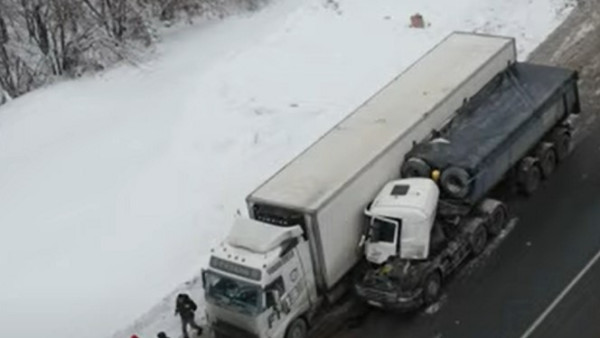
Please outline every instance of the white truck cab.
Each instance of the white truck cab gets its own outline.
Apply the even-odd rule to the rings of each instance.
[[[392,181],[386,184],[365,211],[368,223],[365,229],[365,257],[369,265],[363,273],[362,278],[355,283],[355,290],[358,296],[368,304],[380,308],[402,310],[412,310],[424,304],[431,304],[439,298],[441,287],[441,279],[462,262],[469,253],[468,231],[459,232],[451,231],[452,226],[444,227],[438,218],[440,191],[437,184],[432,178],[407,178]]]
[[[427,259],[429,252],[430,235],[435,220],[438,198],[440,193],[437,185],[433,180],[424,178],[410,178],[388,182],[365,211],[368,223],[366,232],[365,251],[367,260],[372,263],[382,264],[392,257],[399,257],[403,259]]]
[[[301,314],[306,313],[312,302],[316,300],[316,294],[309,249],[300,226],[280,227],[249,219],[237,219],[225,241],[212,250],[208,268],[203,273],[203,277],[208,321],[215,337],[233,337],[237,338],[262,337],[284,338],[292,330],[306,330],[306,322],[291,325]]]

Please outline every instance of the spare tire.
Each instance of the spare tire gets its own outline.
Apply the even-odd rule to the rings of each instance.
[[[440,182],[443,190],[452,198],[461,199],[465,198],[471,191],[471,178],[468,172],[464,169],[457,167],[450,167],[442,172],[441,178]]]
[[[431,167],[423,160],[419,158],[411,157],[403,163],[401,170],[401,175],[403,178],[420,177],[425,177],[429,178],[431,174]]]

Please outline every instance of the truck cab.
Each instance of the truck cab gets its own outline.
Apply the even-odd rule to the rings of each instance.
[[[207,321],[215,338],[268,338],[305,337],[308,327],[304,315],[309,309],[312,301],[316,301],[316,294],[309,249],[307,242],[303,237],[303,231],[299,226],[279,227],[249,219],[238,219],[234,224],[228,237],[218,246],[212,249],[208,268],[202,273],[206,304]]]
[[[417,178],[401,180],[393,181],[385,185],[378,195],[365,211],[367,222],[365,240],[366,257],[369,262],[376,264],[381,264],[393,257],[399,257],[405,259],[424,259],[428,257],[430,243],[429,238],[435,220],[437,203],[439,195],[439,189],[431,179]]]
[[[459,265],[470,252],[468,233],[469,226],[459,227],[442,222],[437,215],[440,191],[435,181],[427,178],[410,178],[392,181],[386,184],[365,211],[366,221],[364,240],[365,255],[368,265],[360,280],[356,282],[355,289],[359,297],[372,306],[402,310],[411,310],[425,303],[433,303],[440,295],[442,278]]]

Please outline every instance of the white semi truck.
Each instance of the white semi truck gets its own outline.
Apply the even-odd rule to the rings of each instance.
[[[235,221],[228,237],[212,250],[209,265],[203,273],[207,318],[211,333],[218,338],[278,338],[305,337],[324,305],[333,303],[351,283],[346,283],[347,277],[364,255],[359,246],[365,223],[364,209],[384,183],[397,178],[406,153],[417,143],[427,138],[433,131],[442,129],[453,117],[458,109],[487,83],[516,61],[515,41],[511,38],[461,33],[453,33],[393,80],[248,196],[247,202],[250,219],[240,218]]]

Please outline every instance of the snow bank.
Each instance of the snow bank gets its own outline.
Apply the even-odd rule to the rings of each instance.
[[[108,337],[120,328],[126,327],[179,285],[197,275],[205,261],[209,247],[226,233],[238,209],[244,212],[244,196],[452,30],[476,31],[516,36],[521,60],[563,20],[571,8],[562,0],[458,0],[454,1],[424,0],[418,2],[338,0],[339,6],[330,6],[320,0],[282,0],[251,16],[240,16],[168,34],[157,55],[138,68],[124,66],[95,77],[63,83],[34,92],[0,107],[0,336],[13,337]],[[169,303],[163,303],[152,312],[152,323],[137,323],[145,337],[153,337],[159,328],[177,329]],[[409,17],[419,11],[431,25],[422,31],[408,28]],[[200,299],[198,288],[191,295]],[[131,328],[121,332],[122,338]]]

